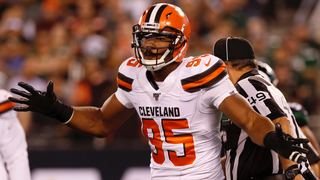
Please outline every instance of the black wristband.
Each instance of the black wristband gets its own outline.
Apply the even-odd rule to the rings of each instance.
[[[54,107],[52,111],[49,116],[58,120],[64,124],[66,124],[69,120],[71,117],[73,113],[73,109],[70,105],[66,104],[63,103],[58,100],[57,100],[54,105]]]
[[[294,164],[292,165],[285,170],[287,171],[292,170],[299,167],[298,166],[297,164]]]
[[[293,180],[295,177],[296,176],[299,174],[301,174],[301,171],[298,169],[294,169],[299,167],[297,166],[299,165],[295,164],[289,167],[285,170],[285,175],[288,180]]]
[[[273,150],[277,152],[276,134],[276,131],[272,131],[268,132],[265,136],[263,141],[265,146],[268,148]]]

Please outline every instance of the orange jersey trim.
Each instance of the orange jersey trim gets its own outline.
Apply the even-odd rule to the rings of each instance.
[[[132,91],[132,84],[134,80],[130,78],[119,72],[118,73],[117,81],[118,83],[118,87],[124,90],[125,91],[129,92]]]
[[[196,81],[183,85],[182,86],[184,90],[189,90],[187,89],[198,87],[203,85],[207,83],[215,78],[219,75],[223,73],[224,72],[226,68],[225,64],[223,64],[218,68],[214,71],[214,72],[203,78],[197,81]]]
[[[117,81],[119,85],[131,90],[132,90],[132,85],[130,85],[130,84],[125,82],[118,78],[117,77]]]
[[[0,113],[1,113],[13,108],[15,104],[16,103],[9,101],[5,101],[7,102],[2,102],[4,103],[0,104]]]

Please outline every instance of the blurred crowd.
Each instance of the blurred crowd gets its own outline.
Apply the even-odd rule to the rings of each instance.
[[[86,105],[101,106],[108,96],[116,90],[117,86],[116,82],[117,70],[122,61],[134,55],[131,48],[132,34],[132,27],[138,20],[143,11],[152,4],[162,2],[172,3],[181,7],[188,17],[192,28],[191,41],[187,56],[194,56],[211,53],[213,45],[219,38],[231,36],[240,36],[249,40],[252,44],[256,53],[256,58],[267,63],[273,67],[279,80],[278,86],[289,101],[297,102],[303,104],[310,114],[319,115],[320,83],[319,63],[320,43],[320,4],[317,0],[169,0],[165,1],[155,0],[10,0],[0,0],[0,87],[4,89],[19,88],[16,84],[20,81],[27,82],[36,88],[45,91],[48,80],[53,80],[55,92],[60,100],[75,106]],[[140,132],[140,127],[137,115],[133,115],[114,135],[104,139],[96,139],[72,130],[56,121],[38,114],[28,112],[19,114],[20,119],[26,131],[29,149],[39,149],[54,148],[59,149],[82,148],[93,148],[97,149],[125,147],[138,148],[148,148]]]

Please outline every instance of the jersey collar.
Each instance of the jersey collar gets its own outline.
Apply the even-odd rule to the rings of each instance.
[[[258,70],[254,69],[254,70],[249,71],[243,74],[237,81],[237,83],[243,79],[244,79],[251,76],[259,75],[259,74]]]

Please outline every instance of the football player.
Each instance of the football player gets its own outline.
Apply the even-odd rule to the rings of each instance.
[[[133,26],[133,40],[132,45],[136,57],[131,57],[124,61],[119,68],[117,77],[118,85],[117,91],[107,99],[101,108],[93,107],[73,107],[58,101],[53,89],[53,82],[49,81],[46,92],[40,92],[24,82],[17,83],[28,91],[20,91],[16,89],[10,89],[13,93],[23,96],[22,98],[10,98],[11,101],[26,104],[26,107],[15,107],[16,111],[34,111],[55,118],[70,127],[97,137],[104,137],[114,132],[135,110],[140,117],[142,125],[141,129],[143,134],[148,137],[151,150],[151,176],[153,180],[162,179],[170,180],[181,179],[199,180],[204,179],[224,179],[223,173],[220,162],[220,152],[221,146],[219,134],[221,111],[229,117],[240,127],[249,134],[253,141],[261,146],[273,149],[286,158],[294,159],[298,162],[307,160],[300,154],[307,151],[295,145],[309,141],[305,139],[296,139],[282,132],[281,125],[274,126],[269,119],[256,113],[242,96],[238,94],[228,77],[225,65],[219,58],[208,54],[195,57],[185,57],[189,44],[191,28],[187,17],[183,11],[177,6],[165,3],[160,3],[151,6],[144,11],[137,24]]]
[[[27,147],[25,132],[17,116],[17,112],[13,111],[14,103],[10,101],[8,101],[8,97],[12,96],[7,90],[0,89],[0,142],[0,180],[31,180]]]

